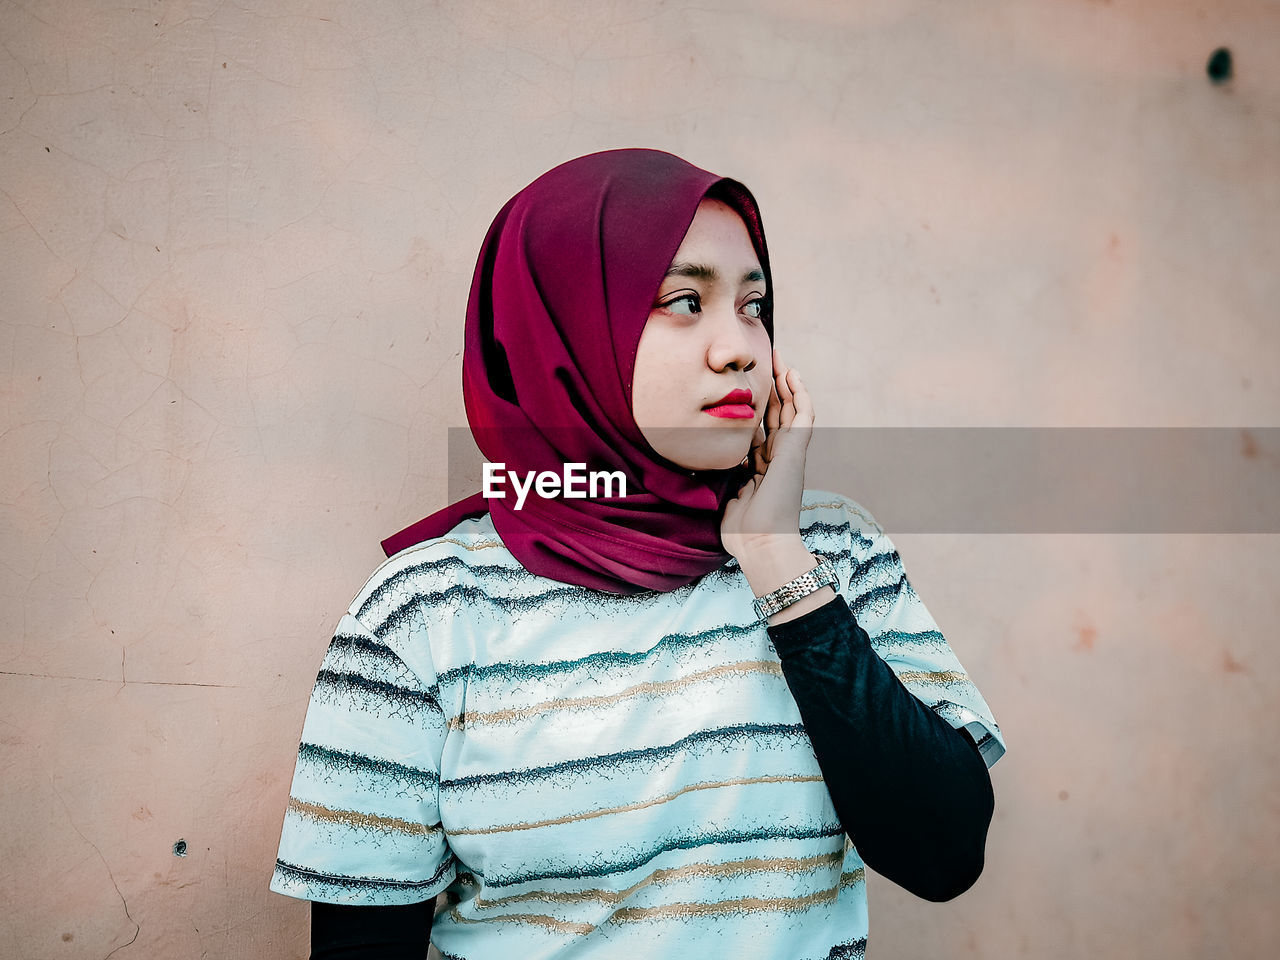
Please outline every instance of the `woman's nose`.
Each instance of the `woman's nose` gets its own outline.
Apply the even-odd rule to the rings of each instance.
[[[707,352],[708,364],[714,371],[729,370],[745,371],[754,367],[757,359],[743,323],[732,306],[715,310],[710,323],[706,325],[710,334]]]

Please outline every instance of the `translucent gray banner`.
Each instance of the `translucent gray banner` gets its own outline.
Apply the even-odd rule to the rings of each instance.
[[[1280,428],[1229,428],[818,428],[813,432],[806,464],[806,487],[847,495],[865,507],[892,533],[1280,533]],[[449,429],[449,495],[451,502],[479,491],[484,460],[467,428]]]

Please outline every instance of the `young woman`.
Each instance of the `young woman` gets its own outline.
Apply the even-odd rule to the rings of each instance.
[[[867,933],[864,864],[930,901],[956,897],[978,878],[994,801],[987,769],[1005,750],[993,716],[909,584],[894,545],[860,505],[844,496],[803,490],[804,462],[814,416],[805,385],[773,348],[772,280],[759,211],[747,188],[656,150],[612,150],[572,160],[544,174],[508,202],[491,225],[476,267],[467,316],[463,391],[472,432],[500,484],[431,516],[384,542],[388,555],[341,619],[312,693],[271,889],[312,901],[313,957],[424,957],[429,936],[446,959],[728,956],[780,960],[862,957]],[[626,488],[577,497],[569,480],[532,487],[533,474],[566,474],[566,465],[625,479]]]

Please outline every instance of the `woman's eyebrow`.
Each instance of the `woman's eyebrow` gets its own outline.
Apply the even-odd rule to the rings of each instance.
[[[719,273],[714,266],[702,264],[678,262],[672,264],[663,276],[668,277],[676,276],[692,278],[714,283],[719,279]],[[741,282],[746,283],[756,282],[765,280],[763,273],[759,268],[753,268],[742,275]]]

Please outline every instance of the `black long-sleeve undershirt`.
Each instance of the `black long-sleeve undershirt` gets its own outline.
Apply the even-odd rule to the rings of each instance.
[[[889,665],[877,655],[846,601],[840,596],[792,621],[768,628],[840,820],[866,865],[919,897],[933,901],[951,900],[969,888],[982,872],[986,834],[995,804],[987,767],[972,739],[929,709],[903,686]],[[426,956],[435,900],[401,906],[348,906],[314,902],[311,909],[312,960],[421,960]]]
[[[768,628],[839,818],[865,864],[914,894],[930,901],[949,901],[971,887],[983,869],[986,834],[994,808],[994,796],[987,767],[974,741],[924,704],[904,687],[890,667],[875,651],[844,598],[839,596],[803,616]]]

